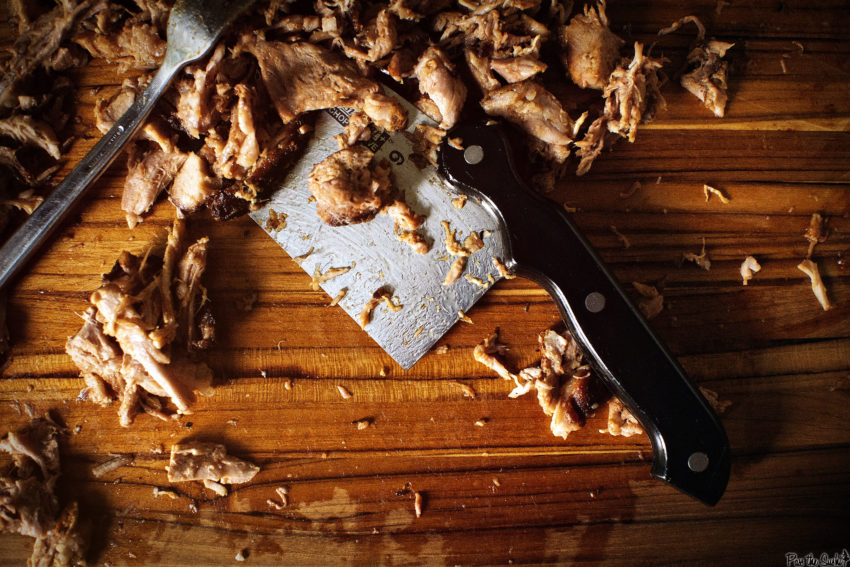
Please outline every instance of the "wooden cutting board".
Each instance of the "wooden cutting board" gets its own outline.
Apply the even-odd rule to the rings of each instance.
[[[218,341],[210,357],[218,379],[214,396],[200,401],[192,415],[168,424],[143,415],[128,429],[120,428],[115,410],[76,400],[83,383],[64,351],[65,339],[78,330],[88,294],[122,250],[141,251],[170,225],[174,209],[163,201],[136,230],[127,230],[120,208],[124,166],[112,167],[76,214],[10,291],[9,316],[13,348],[0,380],[0,432],[24,425],[27,410],[58,414],[72,432],[63,443],[61,493],[80,500],[82,513],[93,522],[92,565],[231,565],[241,550],[252,565],[398,564],[786,564],[786,553],[834,553],[850,546],[850,427],[850,270],[840,268],[836,255],[850,250],[850,13],[844,1],[610,2],[611,27],[626,38],[650,42],[658,29],[691,12],[701,17],[716,38],[733,42],[728,116],[718,120],[673,82],[664,88],[668,109],[640,129],[635,144],[620,143],[583,178],[568,176],[551,197],[577,210],[573,217],[627,287],[631,281],[661,284],[665,308],[651,323],[696,382],[733,404],[722,416],[734,453],[729,489],[717,507],[709,508],[649,477],[651,453],[647,437],[616,438],[596,432],[605,425],[604,410],[566,441],[553,437],[533,395],[510,401],[511,386],[472,361],[472,348],[498,326],[517,366],[534,362],[537,333],[558,321],[557,310],[542,289],[523,279],[501,282],[469,313],[475,324],[460,324],[443,339],[447,354],[430,353],[408,372],[397,366],[323,293],[309,290],[309,278],[248,217],[228,222],[192,221],[192,233],[211,237],[208,285],[218,323]],[[165,470],[171,443],[188,438],[216,440],[263,467],[253,481],[220,498],[196,485],[173,486],[178,498],[155,497],[154,488],[169,488]],[[92,64],[80,75],[78,136],[66,160],[70,167],[97,139],[91,110],[96,96],[115,88],[121,79],[112,65]],[[809,245],[802,235],[814,211],[829,218],[830,238],[814,251],[835,308],[824,313],[797,266]],[[1,535],[0,565],[24,565],[33,543],[26,537]],[[119,453],[133,456],[132,464],[95,479],[90,469]],[[738,268],[746,255],[755,255],[764,268],[743,288]],[[704,238],[711,271],[679,263],[683,252],[699,252]],[[266,504],[280,486],[288,487],[290,504],[280,511]],[[720,188],[732,199],[728,204],[702,196],[704,182]],[[663,51],[681,62],[689,39],[682,35]],[[423,516],[415,518],[412,491],[424,495]],[[351,421],[371,417],[374,426],[359,431]],[[476,399],[465,398],[456,380],[473,387]],[[258,300],[249,312],[239,302],[255,292]],[[337,384],[354,393],[343,401]],[[612,225],[630,241],[626,248]],[[637,180],[642,187],[623,198]]]

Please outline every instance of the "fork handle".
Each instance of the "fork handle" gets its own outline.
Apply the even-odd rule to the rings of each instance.
[[[0,249],[0,290],[5,289],[10,280],[16,275],[69,214],[88,188],[99,178],[148,117],[160,95],[164,92],[181,65],[170,62],[167,58],[147,87],[115,124],[53,191],[34,211],[25,222]]]

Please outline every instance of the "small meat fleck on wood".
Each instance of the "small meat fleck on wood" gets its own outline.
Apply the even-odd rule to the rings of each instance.
[[[340,395],[343,399],[347,400],[353,397],[353,395],[348,389],[341,385],[337,385],[337,389]]]
[[[716,195],[720,200],[722,204],[727,204],[732,200],[725,195],[722,191],[714,187],[704,184],[703,190],[704,190],[705,201],[709,202],[711,195]]]
[[[827,290],[821,278],[817,264],[809,259],[805,259],[796,267],[810,278],[812,290],[815,296],[821,305],[824,311],[831,309],[831,304],[828,298]]]
[[[473,320],[464,313],[463,311],[459,310],[458,313],[458,320],[470,324],[474,324]]]
[[[753,278],[754,273],[759,272],[761,267],[757,260],[752,256],[747,256],[741,265],[740,270],[744,286],[747,286],[749,281]]]
[[[474,389],[470,386],[461,382],[457,381],[450,381],[449,383],[454,386],[458,387],[461,391],[464,397],[467,397],[471,399],[476,399],[476,393]]]
[[[711,262],[707,255],[705,237],[702,240],[702,249],[700,254],[692,253],[688,252],[683,254],[683,260],[692,262],[701,268],[707,271],[710,270]]]
[[[352,424],[356,426],[357,430],[364,430],[372,425],[374,421],[374,419],[370,417],[365,417],[367,418],[363,418],[356,420],[352,421]]]
[[[421,492],[414,492],[414,508],[415,514],[417,518],[421,517],[423,510],[424,504],[424,500],[423,496]]]

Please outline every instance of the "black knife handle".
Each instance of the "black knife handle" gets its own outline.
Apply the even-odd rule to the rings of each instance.
[[[592,248],[560,206],[532,191],[516,174],[506,130],[499,123],[490,123],[462,125],[451,131],[440,148],[439,161],[440,173],[453,185],[475,196],[500,219],[507,232],[510,258],[503,259],[508,266],[547,289],[596,372],[639,421],[648,434],[653,448],[652,474],[710,505],[716,504],[724,492],[730,473],[730,450],[726,434],[716,414],[676,361],[652,331]]]

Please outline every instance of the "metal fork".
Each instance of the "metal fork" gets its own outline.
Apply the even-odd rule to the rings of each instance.
[[[167,49],[161,66],[147,87],[126,112],[10,238],[0,250],[0,290],[4,289],[13,276],[21,269],[66,217],[85,192],[101,175],[144,122],[178,71],[187,64],[199,59],[209,52],[223,32],[254,1],[244,0],[176,0],[170,14],[167,26]]]

